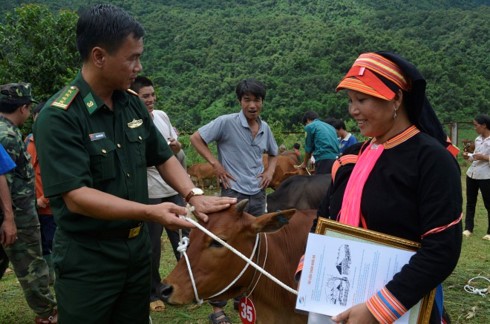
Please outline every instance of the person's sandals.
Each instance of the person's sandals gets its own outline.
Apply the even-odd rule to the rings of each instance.
[[[165,309],[165,305],[162,300],[156,300],[152,302],[150,302],[150,310],[154,312],[163,312]]]
[[[44,318],[37,316],[35,319],[35,323],[38,324],[57,324],[58,322],[58,316],[57,311],[58,310],[54,309],[52,315],[46,318]]]
[[[231,324],[231,320],[228,318],[224,312],[225,311],[220,311],[213,313],[208,316],[209,319],[211,324]]]

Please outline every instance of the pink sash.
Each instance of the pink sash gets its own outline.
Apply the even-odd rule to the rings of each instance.
[[[371,143],[362,153],[359,157],[350,177],[345,190],[342,203],[339,222],[349,225],[358,227],[361,219],[361,206],[362,194],[366,181],[380,156],[384,152],[384,147],[385,146]]]

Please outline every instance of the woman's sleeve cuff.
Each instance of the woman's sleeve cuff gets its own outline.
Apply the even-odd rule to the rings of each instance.
[[[303,255],[300,260],[297,267],[294,278],[296,282],[300,282],[299,281],[304,264],[304,255]]]
[[[379,291],[366,302],[366,304],[369,310],[376,318],[380,323],[392,323],[402,316],[408,310],[385,288]]]

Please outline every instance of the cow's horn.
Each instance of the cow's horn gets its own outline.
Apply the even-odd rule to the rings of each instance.
[[[244,210],[248,204],[248,199],[244,199],[240,201],[239,201],[236,206],[236,211],[241,214]]]

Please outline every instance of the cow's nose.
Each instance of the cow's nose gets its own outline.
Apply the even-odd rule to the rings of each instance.
[[[166,302],[168,303],[168,299],[169,299],[173,291],[173,286],[165,283],[162,283],[160,290],[161,299]]]

